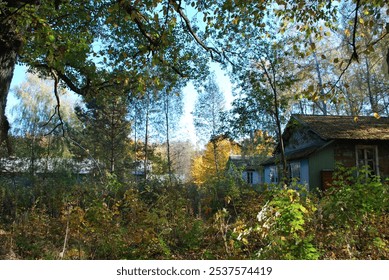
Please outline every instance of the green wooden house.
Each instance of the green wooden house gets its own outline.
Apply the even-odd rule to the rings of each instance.
[[[289,170],[289,176],[306,185],[308,189],[326,189],[332,181],[332,175],[337,163],[341,164],[346,167],[354,167],[369,166],[373,174],[383,177],[389,177],[389,118],[361,117],[304,115],[292,115],[282,135],[284,143],[286,157]],[[274,156],[263,163],[264,169],[264,183],[277,183],[279,179],[279,149],[277,148]]]

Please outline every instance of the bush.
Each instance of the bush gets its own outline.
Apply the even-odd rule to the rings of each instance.
[[[306,192],[293,189],[282,188],[269,191],[266,195],[268,200],[257,215],[258,224],[254,231],[261,237],[261,247],[257,253],[257,257],[263,259],[318,259],[320,255],[314,244],[314,231],[312,227],[312,222],[317,209],[315,203]]]
[[[339,167],[334,177],[334,181],[330,192],[325,195],[322,199],[319,206],[318,225],[317,235],[322,249],[325,253],[324,258],[337,259],[389,259],[389,187],[388,182],[382,182],[380,178],[372,175],[370,171],[366,168],[359,170]]]

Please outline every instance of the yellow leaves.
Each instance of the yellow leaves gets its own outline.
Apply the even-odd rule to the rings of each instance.
[[[124,79],[124,85],[127,86],[129,84],[130,80],[128,77]]]
[[[349,29],[345,29],[345,31],[344,32],[347,37],[348,37],[352,34],[351,33]]]
[[[239,17],[235,17],[232,21],[233,24],[236,25],[239,23]]]
[[[196,184],[200,186],[209,180],[213,179],[218,176],[218,172],[225,172],[227,162],[230,154],[240,154],[240,149],[238,145],[226,139],[221,139],[214,142],[209,142],[206,146],[205,150],[202,155],[195,158],[192,163],[192,169],[191,171],[193,179]]]
[[[312,100],[316,102],[320,99],[318,94],[317,93],[316,91],[312,96]]]

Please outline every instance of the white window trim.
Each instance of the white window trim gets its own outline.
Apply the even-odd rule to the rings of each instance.
[[[380,176],[380,168],[379,163],[378,150],[378,146],[376,145],[357,145],[356,144],[355,149],[356,167],[359,167],[358,150],[360,149],[373,148],[375,151],[375,155],[376,171],[376,175],[379,176]]]

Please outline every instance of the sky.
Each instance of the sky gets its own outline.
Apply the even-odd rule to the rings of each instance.
[[[183,90],[183,94],[184,106],[183,115],[180,122],[180,129],[178,134],[182,136],[182,140],[188,140],[194,144],[197,144],[197,142],[193,120],[193,115],[190,113],[193,112],[195,103],[197,98],[197,93],[192,83],[189,83]],[[230,109],[233,100],[232,89],[232,85],[230,80],[218,64],[212,62],[210,66],[211,70],[215,72],[218,85],[220,89],[223,93],[226,101],[226,109]]]
[[[197,92],[193,84],[189,83],[182,91],[183,95],[184,109],[179,125],[179,129],[177,132],[177,139],[184,141],[189,141],[195,146],[197,142],[193,120],[193,116],[192,114],[197,97]],[[217,63],[210,63],[210,70],[215,72],[217,81],[220,89],[224,94],[226,102],[226,109],[230,109],[233,100],[232,89],[232,85],[228,77]],[[12,117],[10,113],[11,108],[17,105],[17,100],[12,92],[14,87],[24,82],[27,76],[27,66],[17,65],[14,72],[14,76],[11,85],[11,90],[7,102],[6,113],[12,125]]]

